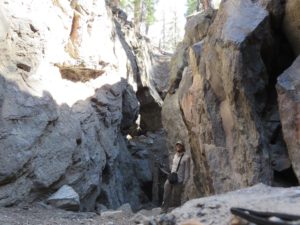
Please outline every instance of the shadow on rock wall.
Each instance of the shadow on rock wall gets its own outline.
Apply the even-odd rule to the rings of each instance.
[[[34,202],[43,201],[62,186],[66,184],[72,187],[80,196],[81,210],[86,211],[94,210],[96,203],[103,204],[110,208],[115,208],[128,201],[134,209],[138,209],[144,194],[139,187],[139,183],[134,173],[132,159],[127,149],[127,143],[120,130],[127,128],[133,124],[137,117],[139,109],[138,102],[131,86],[124,80],[112,85],[105,85],[95,91],[95,94],[88,99],[76,102],[72,107],[65,105],[57,105],[49,93],[44,92],[42,97],[35,97],[19,89],[17,85],[6,80],[1,75],[0,80],[0,107],[1,111],[0,124],[0,206],[11,206],[23,202]]]

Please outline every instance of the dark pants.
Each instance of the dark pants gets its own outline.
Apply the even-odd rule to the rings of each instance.
[[[162,210],[166,212],[170,207],[177,207],[181,205],[181,194],[183,190],[183,186],[185,186],[181,183],[175,184],[170,184],[168,180],[167,180],[164,185],[164,192],[163,199]]]

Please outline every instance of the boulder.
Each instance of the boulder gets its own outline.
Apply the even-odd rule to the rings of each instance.
[[[300,93],[300,57],[298,57],[290,68],[287,69],[283,74],[279,76],[277,84],[278,99],[279,105],[280,118],[282,123],[282,127],[284,139],[288,147],[288,151],[291,162],[296,175],[297,175],[298,181],[300,181],[300,167],[299,162],[300,158],[299,149],[299,144],[300,136],[298,131],[300,125],[299,121]]]
[[[80,209],[80,202],[78,193],[71,187],[67,185],[64,185],[56,192],[47,199],[47,203],[55,207],[68,210],[77,211]]]
[[[268,0],[263,0],[255,2],[248,0],[223,1],[215,17],[211,16],[211,22],[208,20],[196,29],[206,30],[208,34],[196,32],[192,32],[200,37],[193,37],[185,48],[186,57],[182,62],[182,70],[174,69],[178,75],[175,87],[170,84],[171,91],[165,99],[162,113],[163,123],[170,141],[174,143],[177,138],[181,138],[190,152],[194,163],[193,178],[195,192],[199,195],[208,195],[229,191],[262,182],[270,185],[274,180],[273,171],[282,171],[289,168],[289,156],[281,132],[281,127],[277,105],[275,84],[277,76],[293,62],[293,55],[280,29],[283,12],[278,1]],[[177,60],[176,53],[172,60]]]
[[[129,203],[125,203],[127,204],[124,204],[117,209],[118,210],[120,210],[127,214],[132,214],[133,213],[132,210],[131,205]]]
[[[150,220],[149,224],[161,225],[168,224],[211,224],[226,225],[231,224],[232,219],[234,218],[230,211],[231,207],[245,208],[251,210],[265,212],[284,213],[298,215],[299,213],[298,207],[300,203],[294,199],[299,196],[300,189],[299,187],[289,188],[276,188],[260,184],[254,186],[220,195],[191,200],[181,207],[175,209],[166,215],[162,215]],[[191,223],[191,219],[193,219],[194,223]]]
[[[203,44],[200,61],[197,53],[194,48],[189,56],[192,60],[200,63],[192,64],[193,78],[193,83],[182,99],[181,105],[189,132],[196,171],[195,182],[200,189],[201,193],[218,193],[257,183],[261,181],[270,183],[272,178],[271,170],[269,166],[268,149],[261,149],[265,140],[260,138],[260,120],[256,119],[256,114],[259,110],[259,104],[254,109],[251,104],[255,103],[254,95],[262,91],[265,84],[263,76],[264,72],[264,66],[260,60],[250,62],[251,57],[260,59],[260,52],[251,51],[251,46],[246,43],[251,36],[257,37],[257,44],[258,49],[264,39],[264,32],[268,27],[267,21],[268,13],[264,8],[247,0],[245,1],[234,0],[223,3],[210,29],[207,37]],[[250,70],[251,65],[256,66],[257,70]],[[247,55],[250,51],[252,55]]]

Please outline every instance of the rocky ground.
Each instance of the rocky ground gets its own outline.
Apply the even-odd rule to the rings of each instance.
[[[136,224],[153,225],[173,225],[177,224],[184,225],[240,225],[249,223],[242,223],[240,219],[230,213],[230,207],[239,207],[259,211],[275,212],[292,214],[296,215],[300,215],[300,187],[286,188],[276,188],[267,186],[262,184],[259,184],[252,187],[235,191],[220,195],[191,200],[179,208],[173,210],[167,214],[160,214],[160,208],[155,208],[151,210],[142,210],[136,213],[132,212],[128,204],[114,211],[104,211],[100,213],[84,212],[73,212],[55,209],[43,204],[32,206],[28,206],[5,208],[0,208],[0,224],[6,225],[48,225],[53,224],[57,225],[61,224],[68,225],[132,225]]]
[[[101,213],[101,215],[91,212],[76,212],[66,211],[58,209],[52,209],[46,208],[42,206],[32,206],[28,207],[26,206],[23,207],[0,208],[0,224],[3,225],[63,225],[61,224],[68,225],[120,225],[139,224],[139,220],[143,220],[147,216],[151,216],[159,214],[160,209],[149,210],[143,210],[136,214],[134,214],[129,210],[122,210],[108,211]]]

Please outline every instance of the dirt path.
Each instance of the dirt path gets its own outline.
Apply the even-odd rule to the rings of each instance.
[[[95,213],[78,213],[55,209],[45,209],[36,207],[29,208],[25,207],[23,208],[0,208],[0,224],[3,225],[84,225],[127,225],[134,224],[134,222],[131,222],[130,219],[133,215],[129,213],[126,213],[118,211],[112,214],[103,216],[98,215]]]
[[[91,212],[74,212],[62,210],[54,208],[46,208],[49,206],[40,206],[32,206],[18,207],[0,208],[0,225],[134,225],[141,224],[140,222],[145,218],[157,215],[160,213],[160,208],[155,208],[151,210],[142,210],[135,214],[127,210],[123,210],[108,211],[101,213],[101,215]]]

